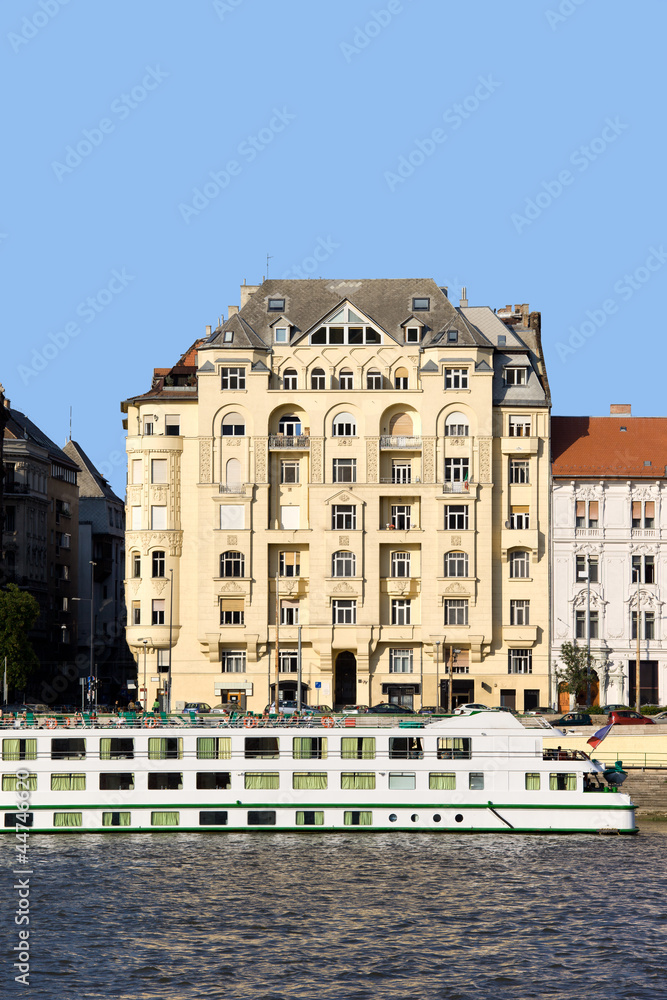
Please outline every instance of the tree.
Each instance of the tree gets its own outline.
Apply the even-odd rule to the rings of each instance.
[[[7,660],[7,679],[10,688],[25,691],[30,676],[40,665],[28,636],[40,613],[39,604],[32,595],[22,590],[15,584],[9,584],[0,590],[0,670],[4,671],[5,656]]]
[[[593,659],[584,647],[580,647],[575,643],[566,642],[562,644],[560,653],[564,666],[562,670],[556,669],[556,676],[561,688],[570,694],[577,695],[586,689],[590,679],[590,669]]]

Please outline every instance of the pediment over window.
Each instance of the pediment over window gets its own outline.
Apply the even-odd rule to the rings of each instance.
[[[348,345],[352,346],[368,344],[379,345],[393,340],[381,326],[346,298],[325,315],[299,338],[300,343],[307,343],[315,346],[332,345]]]
[[[365,506],[365,501],[348,489],[338,491],[323,502],[327,505],[332,504],[356,504]]]

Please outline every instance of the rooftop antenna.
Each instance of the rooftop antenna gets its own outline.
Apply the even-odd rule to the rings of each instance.
[[[72,407],[70,404],[69,413],[69,439],[71,442],[72,438]]]
[[[270,256],[267,251],[266,260],[266,278],[268,281],[269,275],[269,263],[270,259],[273,259],[273,256]]]

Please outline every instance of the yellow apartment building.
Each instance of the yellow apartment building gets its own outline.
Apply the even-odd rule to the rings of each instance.
[[[453,703],[472,702],[528,709],[549,703],[549,391],[540,338],[540,315],[521,305],[500,310],[451,303],[446,290],[431,280],[273,280],[241,288],[240,308],[230,306],[227,320],[190,348],[172,369],[156,369],[150,391],[125,401],[128,462],[127,511],[127,636],[149,707],[171,678],[171,708],[188,701],[225,702],[260,711],[274,696],[277,676],[281,698],[295,698],[300,675],[304,702],[336,706],[393,702],[415,708],[448,704],[450,677]]]

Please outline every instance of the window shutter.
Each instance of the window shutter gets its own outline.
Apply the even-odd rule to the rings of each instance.
[[[286,551],[281,553],[285,566],[295,566],[298,562],[298,553],[293,551]]]
[[[221,611],[226,612],[244,612],[244,598],[239,599],[223,598],[220,601]]]
[[[411,417],[406,413],[398,413],[393,416],[390,421],[390,434],[397,436],[402,435],[411,436],[413,432],[413,426]],[[407,377],[407,371],[404,369],[398,369],[396,373],[396,377]],[[405,372],[405,376],[400,375],[401,372]]]
[[[655,501],[647,501],[645,504],[645,518],[655,518]]]
[[[585,517],[585,501],[576,501],[576,517],[581,518]]]
[[[517,505],[512,505],[510,509],[512,514],[518,514],[529,513],[529,506],[527,505],[515,506]]]
[[[632,504],[632,519],[641,519],[641,502],[635,500]]]
[[[591,501],[589,504],[589,520],[597,520],[598,518],[599,501]]]

